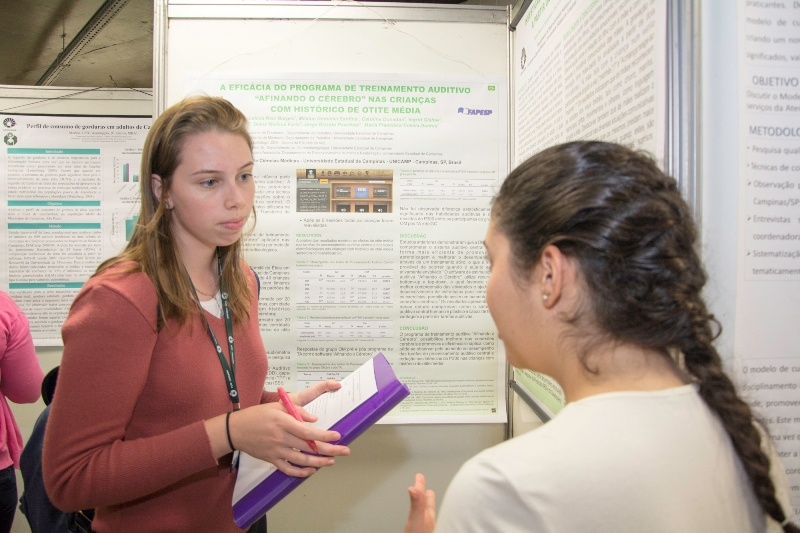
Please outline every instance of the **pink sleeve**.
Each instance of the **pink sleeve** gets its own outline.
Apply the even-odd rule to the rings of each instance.
[[[32,403],[37,401],[41,394],[41,384],[44,376],[35,351],[27,319],[22,310],[4,293],[0,293],[0,365],[0,389],[5,397],[16,403]]]

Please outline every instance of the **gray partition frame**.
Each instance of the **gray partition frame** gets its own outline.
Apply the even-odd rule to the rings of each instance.
[[[152,114],[153,90],[149,88],[98,88],[42,86],[8,86],[0,85],[0,113],[56,115],[144,116]]]
[[[217,19],[314,20],[381,21],[404,22],[421,21],[426,22],[492,24],[507,24],[509,11],[506,7],[462,5],[445,5],[371,2],[367,4],[355,2],[330,2],[314,1],[292,2],[264,2],[255,0],[230,3],[205,0],[156,0],[154,11],[154,46],[153,57],[156,115],[166,108],[170,89],[168,79],[167,51],[170,20],[210,18]]]
[[[698,0],[676,0],[668,2],[667,52],[668,56],[667,125],[665,170],[676,178],[699,226],[702,224],[702,187],[699,179],[700,157],[700,100],[701,96],[700,75],[701,64],[700,51],[700,8]]]

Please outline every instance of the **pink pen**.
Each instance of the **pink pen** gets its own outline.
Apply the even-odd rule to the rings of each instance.
[[[294,405],[288,395],[286,391],[282,387],[278,387],[277,391],[278,391],[279,396],[282,403],[290,415],[291,415],[297,420],[303,422],[303,419],[297,411]],[[319,454],[315,441],[311,440],[306,440],[308,444],[315,453]]]

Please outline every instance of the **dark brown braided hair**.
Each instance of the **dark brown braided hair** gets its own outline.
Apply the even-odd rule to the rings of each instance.
[[[738,396],[734,384],[725,373],[713,342],[720,332],[719,324],[707,308],[701,294],[707,278],[696,247],[697,232],[690,213],[674,179],[664,174],[649,155],[616,144],[586,141],[553,146],[528,159],[508,176],[494,200],[492,214],[495,227],[509,239],[517,273],[523,281],[536,264],[544,247],[552,244],[577,261],[589,294],[570,321],[584,338],[582,355],[594,343],[614,340],[660,351],[667,357],[680,352],[684,369],[697,380],[701,397],[722,422],[749,477],[756,496],[765,513],[780,523],[787,521],[770,476],[770,461],[761,446],[761,435],[748,405]],[[786,522],[784,532],[800,532],[799,527]]]

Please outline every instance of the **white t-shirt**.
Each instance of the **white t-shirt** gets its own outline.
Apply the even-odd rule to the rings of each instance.
[[[624,392],[601,394],[568,404],[558,415],[544,426],[481,452],[463,465],[448,487],[438,514],[436,533],[501,532],[543,532],[564,533],[611,532],[686,533],[780,531],[780,526],[770,519],[770,527],[753,493],[751,486],[723,427],[701,399],[693,384],[656,392]],[[773,474],[784,509],[789,510],[787,481],[782,468],[773,453]]]

